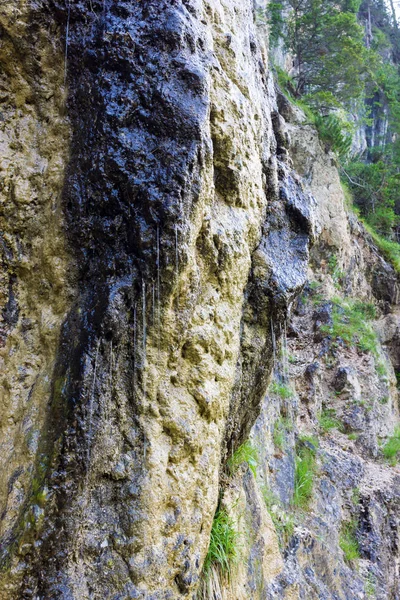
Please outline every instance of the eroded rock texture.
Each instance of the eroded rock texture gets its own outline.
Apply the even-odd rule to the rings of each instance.
[[[302,176],[305,188],[317,199],[316,215],[322,231],[311,253],[309,282],[293,307],[286,327],[287,339],[278,344],[274,369],[275,383],[265,396],[260,414],[251,432],[252,443],[258,450],[257,487],[263,498],[249,491],[254,478],[246,466],[227,482],[222,502],[241,530],[246,532],[244,546],[245,559],[234,573],[232,582],[223,586],[223,598],[304,599],[308,600],[369,598],[394,599],[399,598],[399,469],[383,459],[382,446],[399,423],[398,392],[394,375],[398,362],[398,280],[393,268],[384,261],[354,216],[348,216],[344,207],[344,197],[333,158],[323,150],[314,131],[299,112],[280,97],[279,102],[290,138],[289,151],[298,174]],[[353,300],[376,306],[377,314],[373,325],[377,335],[374,344],[367,350],[328,333],[338,306]],[[312,495],[304,506],[296,506],[296,490],[300,488],[296,474],[296,462],[304,445],[315,452],[315,469]],[[352,556],[344,550],[349,539],[356,551]],[[268,556],[264,553],[267,539]]]
[[[45,178],[37,178],[43,206],[31,212],[36,227],[48,210],[59,232],[74,298],[61,326],[68,304],[62,305],[53,272],[49,277],[50,296],[45,297],[47,312],[58,309],[59,321],[52,324],[56,341],[49,352],[54,370],[47,375],[48,395],[43,394],[36,409],[44,415],[33,429],[37,442],[32,451],[32,469],[18,507],[12,498],[26,463],[18,436],[5,435],[16,466],[3,478],[4,514],[8,529],[4,537],[2,597],[71,598],[167,598],[192,597],[197,587],[218,497],[220,460],[227,445],[234,447],[247,433],[257,413],[271,369],[271,315],[276,328],[305,282],[313,222],[300,186],[285,164],[278,169],[271,112],[278,116],[274,92],[254,23],[252,2],[146,2],[75,1],[67,2],[40,2],[1,13],[15,55],[6,64],[24,74],[24,61],[18,52],[18,44],[29,46],[32,64],[40,63],[29,76],[40,89],[32,99],[32,129],[37,128],[48,146],[51,140],[40,120],[41,94],[49,95],[51,106],[42,118],[52,125],[62,119],[64,82],[68,88],[63,133],[53,142],[58,144],[59,186],[51,195]],[[5,285],[8,295],[4,305],[5,337],[11,328],[24,327],[23,299],[17,274],[11,273]],[[39,52],[53,54],[51,72],[46,72]],[[44,284],[27,280],[31,302],[36,288],[43,294]],[[20,196],[10,188],[5,210]],[[12,417],[19,429],[25,422],[14,409]],[[26,97],[21,103],[22,119],[30,112]],[[16,341],[10,335],[8,356],[14,356]],[[34,190],[24,189],[26,200],[32,206]],[[22,231],[18,222],[13,231],[15,246]],[[44,366],[37,365],[32,377],[41,379]],[[13,71],[8,77],[19,90],[20,80]],[[37,49],[29,36],[33,30],[40,42]],[[33,152],[33,144],[20,159],[26,162]],[[46,221],[41,231],[44,240],[50,232]],[[54,259],[64,256],[53,244]]]
[[[398,281],[393,269],[383,261],[355,219],[347,221],[337,170],[312,129],[275,89],[268,63],[265,31],[256,27],[252,0],[32,0],[0,6],[0,66],[2,247],[1,300],[2,401],[0,476],[1,546],[0,599],[195,599],[218,500],[234,515],[244,539],[241,562],[230,584],[220,590],[228,598],[354,598],[365,592],[365,580],[344,563],[338,543],[342,511],[351,513],[349,490],[358,485],[363,509],[359,519],[365,568],[377,563],[376,578],[387,598],[395,598],[395,570],[388,556],[397,552],[397,496],[366,485],[365,473],[378,469],[389,486],[395,480],[385,465],[377,466],[378,436],[390,434],[397,416],[395,380],[389,363],[387,380],[373,375],[374,359],[347,353],[320,366],[330,347],[321,324],[328,321],[337,275],[329,272],[329,255],[335,250],[345,293],[375,300],[380,311],[379,336],[396,358]],[[283,551],[263,497],[265,484],[272,488],[288,511],[293,493],[296,440],[300,431],[314,428],[320,408],[337,389],[348,400],[374,388],[376,411],[355,410],[352,402],[337,407],[347,428],[361,433],[348,450],[337,440],[322,443],[317,455],[325,470],[309,521],[298,527]],[[282,403],[267,392],[272,369],[276,370],[281,335],[296,355],[296,396]],[[226,459],[247,437],[251,434],[261,453],[257,481],[245,467],[229,478],[223,471]],[[314,314],[306,295],[297,299],[309,279],[326,277],[326,303]],[[272,448],[273,426],[279,415],[293,421],[285,452]],[[331,546],[324,546],[320,536],[332,528]],[[372,376],[363,382],[359,370]]]

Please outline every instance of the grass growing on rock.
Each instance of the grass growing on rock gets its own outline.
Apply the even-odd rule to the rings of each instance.
[[[256,470],[258,462],[258,453],[256,448],[252,445],[250,441],[247,441],[238,448],[227,462],[229,470],[232,475],[237,471],[241,464],[247,463],[254,476],[256,476]]]
[[[391,465],[395,465],[397,461],[400,451],[400,427],[396,427],[396,428],[392,436],[390,436],[383,448],[383,453],[385,458],[389,460]]]
[[[397,242],[391,241],[385,238],[380,235],[367,223],[363,220],[363,225],[372,238],[375,243],[384,256],[392,265],[397,273],[400,273],[400,246]]]
[[[333,299],[332,321],[332,325],[324,325],[321,329],[337,340],[341,339],[347,346],[356,346],[360,350],[364,352],[370,352],[375,356],[377,355],[378,341],[377,336],[369,321],[375,318],[375,309],[373,305],[355,300],[349,300],[345,301],[338,298]]]
[[[280,450],[283,450],[284,446],[285,446],[286,434],[292,430],[292,424],[288,418],[280,417],[274,424],[273,436],[273,440],[274,446]]]
[[[292,397],[293,396],[293,392],[289,385],[281,382],[273,381],[269,389],[271,393],[278,395],[280,398],[284,399],[288,399]]]
[[[339,538],[339,545],[344,553],[345,560],[349,562],[353,561],[360,558],[360,553],[358,541],[356,536],[357,526],[357,522],[354,518],[353,520],[346,522],[342,524],[341,530]]]
[[[207,577],[212,567],[216,567],[222,576],[226,577],[230,577],[232,567],[238,559],[239,553],[239,533],[237,532],[232,519],[224,509],[220,508],[215,514],[211,530],[209,547],[204,564],[204,572]]]
[[[287,545],[294,532],[295,522],[294,516],[285,509],[284,509],[280,500],[266,485],[261,489],[266,507],[270,515],[277,533],[281,550],[283,546]]]
[[[365,590],[368,598],[375,598],[376,596],[376,580],[373,574],[369,573],[367,576],[365,584]]]
[[[318,447],[318,442],[314,437],[302,436],[299,441],[296,448],[295,475],[293,505],[304,510],[307,509],[312,496],[316,471],[316,451]]]
[[[205,559],[202,578],[199,590],[197,596],[197,600],[209,600],[213,598],[221,597],[222,591],[225,581],[229,582],[231,578],[232,570],[237,563],[239,558],[239,534],[232,519],[225,509],[219,508],[215,514],[211,530],[209,548]]]
[[[344,271],[339,268],[339,264],[337,255],[332,254],[328,261],[328,268],[334,282],[336,289],[340,289],[340,285],[345,275]]]
[[[362,352],[368,352],[372,354],[376,361],[376,370],[379,376],[386,376],[387,372],[386,366],[380,355],[379,348],[379,341],[377,335],[370,322],[372,320],[376,318],[376,311],[373,303],[366,303],[353,299],[343,300],[339,298],[333,299],[332,324],[321,326],[321,331],[329,334],[337,343],[340,339],[347,347],[356,347]]]
[[[318,418],[319,425],[323,433],[327,433],[333,429],[338,429],[340,432],[343,428],[343,424],[336,416],[335,409],[323,409],[319,415]]]

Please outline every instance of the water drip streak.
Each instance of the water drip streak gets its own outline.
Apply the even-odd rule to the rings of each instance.
[[[276,340],[272,317],[271,318],[270,322],[271,328],[271,335],[273,354],[273,373],[275,376],[276,370]]]
[[[287,334],[287,330],[286,321],[285,321],[283,326],[282,347],[283,352],[282,353],[282,361],[283,379],[285,383],[289,383],[289,370],[288,357]]]
[[[284,363],[285,365],[284,356],[284,339],[283,328],[281,324],[280,324],[279,328],[280,332],[280,344],[279,359],[278,363],[279,367],[278,370],[279,380],[284,383],[285,383],[285,376]]]
[[[96,355],[95,360],[93,377],[91,394],[90,398],[89,407],[89,424],[87,446],[87,458],[86,473],[88,477],[91,452],[92,432],[93,407],[94,403],[94,397],[96,378],[97,367],[98,357],[100,344],[100,340],[99,338],[97,345]]]
[[[134,372],[134,386],[136,386],[136,374],[137,362],[136,358],[137,352],[137,307],[135,302],[134,309],[134,350],[133,354]]]
[[[178,240],[178,227],[179,226],[175,225],[175,271],[177,286],[177,294],[176,298],[177,308],[179,311],[179,288],[178,283],[179,265],[179,261]]]
[[[70,0],[68,2],[68,13],[67,17],[66,34],[66,44],[65,51],[64,72],[64,87],[66,86],[67,76],[67,71],[68,51],[69,36],[70,16]]]
[[[143,393],[143,397],[146,398],[147,391],[146,390],[147,383],[146,370],[146,358],[147,360],[146,351],[147,330],[146,323],[146,289],[144,280],[142,278],[142,363]]]
[[[112,395],[113,383],[113,362],[114,364],[113,355],[113,344],[111,339],[110,346],[110,360],[109,381],[110,397],[110,401],[109,403],[106,399],[105,404],[105,419],[107,423],[109,421],[110,413],[109,409],[111,404]]]
[[[146,285],[143,279],[142,282],[142,353],[143,351],[142,358],[142,368],[146,368],[146,339],[147,335],[146,318]]]
[[[152,287],[152,324],[154,327],[155,323],[155,286],[153,282]]]
[[[160,317],[160,235],[159,228],[157,225],[157,301],[158,323],[158,352],[160,352],[160,332],[161,328]]]

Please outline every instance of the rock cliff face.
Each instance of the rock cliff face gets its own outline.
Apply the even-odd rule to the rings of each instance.
[[[399,415],[393,366],[398,368],[398,282],[354,217],[348,217],[333,157],[325,154],[314,131],[275,88],[269,68],[265,31],[256,28],[252,0],[86,0],[34,0],[0,7],[2,231],[1,322],[2,397],[0,477],[0,599],[195,598],[198,592],[214,514],[219,502],[232,516],[240,533],[240,562],[212,593],[235,598],[398,598],[399,500],[396,468],[385,463],[378,443],[392,434]],[[333,335],[339,294],[374,304],[378,310],[376,347],[354,348]],[[305,511],[294,509],[296,458],[307,447],[315,462],[314,492]],[[226,461],[249,436],[258,450],[257,477],[243,464],[236,472],[225,470]],[[339,546],[343,525],[352,522],[360,547],[359,569],[345,559]],[[322,435],[320,410],[331,411],[343,425]],[[304,439],[305,433],[319,437],[319,443]]]

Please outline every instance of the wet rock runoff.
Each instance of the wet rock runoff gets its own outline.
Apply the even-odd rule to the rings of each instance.
[[[239,533],[239,558],[210,599],[399,599],[399,470],[383,458],[382,446],[393,433],[399,420],[395,372],[399,363],[398,279],[354,216],[347,214],[334,158],[321,147],[316,132],[275,87],[269,63],[267,31],[257,24],[252,0],[31,0],[0,5],[1,275],[0,359],[2,371],[0,442],[0,600],[180,599],[197,597],[217,505],[230,514]],[[368,348],[347,344],[331,329],[352,298],[375,307]],[[302,451],[313,454],[315,487],[306,507],[295,507],[296,465]],[[248,438],[257,450],[257,466],[251,472],[245,462],[234,472],[226,468],[227,460]],[[346,530],[356,539],[358,557],[350,559],[343,549]],[[333,427],[323,426],[322,414],[336,421]]]

